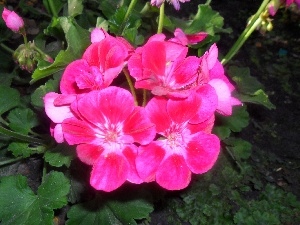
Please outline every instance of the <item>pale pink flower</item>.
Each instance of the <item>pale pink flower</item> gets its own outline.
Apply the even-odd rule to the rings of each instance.
[[[172,4],[176,10],[179,10],[180,8],[180,2],[183,3],[191,1],[189,0],[166,0],[167,2]],[[159,7],[166,1],[164,0],[151,0],[151,5]]]
[[[64,119],[74,117],[74,116],[70,109],[70,104],[76,99],[76,95],[63,95],[52,92],[48,92],[43,98],[44,102],[45,111],[47,115],[51,120],[51,124],[50,129],[51,134],[58,143],[62,143],[64,140],[64,138],[61,125]]]
[[[4,7],[2,14],[2,17],[5,23],[8,28],[15,32],[19,32],[21,28],[25,27],[24,26],[24,22],[22,18],[13,11],[11,11],[7,9]]]
[[[179,190],[187,187],[190,182],[192,173],[199,174],[207,172],[215,163],[219,154],[220,148],[220,142],[217,136],[207,133],[206,126],[210,126],[211,121],[202,125],[191,125],[189,122],[197,113],[201,107],[201,100],[197,94],[191,94],[188,98],[179,100],[166,99],[161,97],[155,97],[149,101],[146,107],[146,112],[150,119],[156,126],[157,133],[165,137],[146,145],[140,146],[138,155],[136,161],[136,167],[141,178],[146,182],[156,181],[162,187],[169,190]]]
[[[82,96],[78,101],[74,101],[71,105],[71,109],[75,113],[76,117],[65,119],[62,124],[62,128],[65,139],[71,145],[77,145],[77,153],[79,158],[84,162],[93,166],[90,179],[90,183],[96,190],[112,191],[121,186],[126,180],[133,183],[141,183],[142,181],[138,175],[135,167],[135,160],[137,153],[137,146],[133,143],[146,144],[152,141],[155,135],[155,130],[154,125],[145,115],[144,108],[135,106],[133,97],[127,90],[117,87],[112,86],[99,91],[92,91]]]

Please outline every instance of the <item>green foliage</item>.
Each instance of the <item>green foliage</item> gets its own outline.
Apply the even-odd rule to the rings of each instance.
[[[231,167],[222,156],[221,162],[223,163],[219,168],[209,172],[202,177],[198,177],[193,185],[181,194],[183,202],[179,202],[178,200],[174,200],[173,207],[182,219],[189,222],[193,225],[210,225],[212,224],[227,225],[235,224],[240,225],[273,224],[271,225],[288,224],[298,224],[300,221],[299,215],[300,209],[300,203],[293,194],[288,193],[269,184],[266,185],[264,189],[258,197],[252,194],[250,187],[248,185],[248,174],[238,172]],[[247,158],[249,154],[235,152],[235,155],[243,156]]]
[[[19,105],[20,103],[20,96],[19,92],[15,89],[2,85],[0,85],[0,91],[1,95],[0,100],[0,115],[1,115],[6,112]],[[9,102],[8,100],[9,98]]]
[[[246,102],[258,104],[262,105],[269,109],[275,109],[275,106],[270,102],[268,97],[266,93],[262,90],[263,86],[256,78],[250,75],[250,71],[249,68],[241,68],[233,66],[231,67],[230,67],[228,71],[228,75],[235,81],[239,90],[239,94],[238,97],[241,101]]]
[[[69,219],[66,224],[69,225],[82,225],[87,224],[96,225],[100,224],[115,225],[132,225],[137,224],[135,219],[141,219],[148,218],[149,213],[153,211],[153,207],[151,203],[145,199],[141,198],[137,192],[133,193],[124,195],[124,193],[116,198],[104,198],[98,197],[90,201],[72,206],[68,214]]]
[[[38,80],[46,77],[57,72],[62,70],[71,62],[81,57],[82,53],[87,47],[90,42],[90,35],[88,31],[84,29],[77,25],[74,19],[67,17],[59,17],[56,26],[61,26],[61,27],[65,34],[66,39],[68,46],[66,50],[61,50],[57,56],[56,55],[55,61],[51,65],[36,69],[32,75],[32,82],[36,82]]]
[[[58,144],[56,147],[45,152],[44,157],[45,161],[49,163],[52,166],[56,167],[60,167],[64,165],[68,167],[69,167],[72,160],[75,156],[75,148],[64,143],[62,144]]]
[[[54,216],[54,209],[58,209],[67,204],[67,195],[69,191],[69,182],[61,172],[52,172],[47,175],[35,194],[27,184],[25,177],[20,175],[6,177],[2,177],[0,181],[0,217],[2,220],[1,224],[5,225],[12,224],[24,225],[41,224],[49,225],[52,224]]]

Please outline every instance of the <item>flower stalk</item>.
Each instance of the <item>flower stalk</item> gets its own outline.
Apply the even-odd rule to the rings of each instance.
[[[165,3],[163,3],[160,7],[159,20],[157,32],[158,34],[161,33],[162,33],[164,21],[164,11]]]
[[[261,16],[262,14],[266,9],[270,1],[271,0],[264,0],[258,10],[255,14],[251,20],[250,24],[248,25],[242,33],[229,51],[226,55],[222,60],[221,63],[224,65],[235,56],[235,55],[243,45],[255,29],[261,25],[262,20]]]

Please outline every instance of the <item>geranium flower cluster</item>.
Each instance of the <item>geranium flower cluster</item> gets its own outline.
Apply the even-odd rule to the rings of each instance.
[[[92,43],[86,50],[81,58],[69,64],[63,73],[60,85],[61,94],[52,92],[47,94],[44,98],[46,113],[52,121],[50,131],[56,141],[60,143],[65,141],[71,145],[76,145],[77,155],[81,161],[92,166],[90,183],[96,190],[112,191],[118,188],[126,181],[137,184],[155,181],[162,187],[169,190],[178,190],[187,187],[190,182],[192,173],[201,174],[211,169],[217,159],[220,149],[220,141],[218,137],[211,133],[213,127],[216,112],[225,115],[232,115],[232,106],[242,103],[231,95],[234,88],[225,75],[222,65],[217,59],[218,53],[217,45],[213,45],[202,57],[187,56],[188,49],[187,45],[199,42],[207,36],[204,32],[193,35],[186,35],[178,28],[174,33],[174,37],[167,41],[164,34],[153,35],[144,45],[135,49],[123,38],[112,36],[102,29],[97,28],[92,31],[91,38]],[[135,81],[135,88],[149,90],[153,96],[145,107],[137,106],[133,95],[127,90],[113,84],[115,77],[121,76],[124,66]]]
[[[297,5],[298,8],[300,8],[300,0],[271,0],[269,4],[268,5],[268,11],[271,16],[274,16],[275,15],[277,11],[280,7],[286,5],[284,6],[288,7],[293,4],[293,3]]]

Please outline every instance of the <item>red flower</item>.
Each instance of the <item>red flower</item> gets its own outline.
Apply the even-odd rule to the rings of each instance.
[[[191,173],[201,174],[207,172],[214,164],[218,156],[220,148],[220,144],[219,139],[215,135],[207,133],[206,126],[211,126],[211,121],[204,122],[205,125],[198,124],[194,125],[188,123],[198,113],[201,106],[201,99],[198,94],[193,94],[183,100],[168,100],[164,98],[155,97],[147,104],[146,109],[148,115],[150,119],[156,126],[157,133],[161,134],[165,139],[154,141],[147,145],[139,146],[139,153],[136,160],[136,166],[139,174],[142,179],[147,182],[156,181],[159,185],[169,190],[178,190],[187,187],[191,179]]]
[[[109,87],[99,91],[93,91],[82,96],[79,100],[72,103],[71,107],[76,117],[65,119],[62,124],[64,136],[67,142],[71,145],[78,144],[77,149],[78,157],[84,162],[93,166],[90,181],[91,185],[97,190],[112,191],[119,187],[127,180],[133,183],[141,183],[142,181],[137,174],[135,166],[135,160],[137,153],[137,146],[133,143],[146,144],[152,141],[155,135],[155,131],[154,124],[149,121],[145,116],[144,108],[135,106],[132,95],[126,90],[118,87]]]
[[[8,28],[15,32],[19,32],[21,28],[25,27],[24,26],[24,22],[22,18],[13,11],[7,10],[9,9],[4,8],[2,13],[2,17],[5,23]]]

